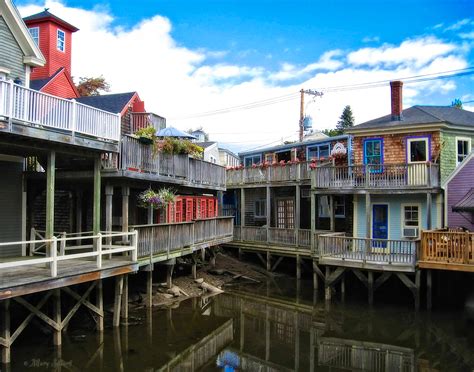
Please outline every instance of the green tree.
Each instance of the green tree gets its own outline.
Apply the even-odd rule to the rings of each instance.
[[[324,129],[323,131],[322,129],[322,133],[330,137],[332,137],[342,134],[336,129]]]
[[[103,76],[98,77],[79,77],[79,84],[76,86],[80,96],[97,96],[101,94],[101,92],[110,92],[110,85]]]
[[[456,99],[455,98],[453,102],[452,100],[451,106],[454,107],[458,108],[459,109],[463,109],[463,104],[461,100],[457,98]]]
[[[336,130],[340,133],[338,134],[343,134],[346,130],[346,129],[350,128],[354,126],[354,122],[355,120],[350,106],[348,105],[346,106],[345,106],[341,115],[338,122],[337,121]]]

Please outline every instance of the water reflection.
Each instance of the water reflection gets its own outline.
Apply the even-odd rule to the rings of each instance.
[[[185,301],[175,309],[159,310],[143,309],[131,312],[131,324],[115,329],[106,329],[103,333],[70,331],[64,334],[62,349],[53,348],[44,342],[39,343],[24,336],[13,350],[12,370],[28,370],[31,366],[36,371],[86,370],[103,371],[182,371],[207,370],[279,371],[361,370],[368,371],[461,371],[474,369],[474,326],[462,318],[461,314],[450,312],[441,314],[415,313],[411,308],[381,307],[370,309],[363,305],[333,301],[330,306],[313,293],[310,284],[302,283],[298,290],[294,282],[287,280],[283,283],[273,282],[258,288],[254,286],[236,289],[215,297]]]

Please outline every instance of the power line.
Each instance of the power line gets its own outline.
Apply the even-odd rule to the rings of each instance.
[[[319,89],[324,92],[331,93],[343,91],[374,88],[384,86],[394,80],[401,80],[407,84],[459,77],[470,75],[474,74],[474,67],[469,67],[464,69],[452,70],[428,74],[417,75],[400,78],[362,83],[338,86],[322,88]],[[185,120],[217,115],[225,114],[236,111],[247,110],[290,101],[298,98],[299,92],[294,92],[285,95],[248,103],[210,111],[187,115],[182,117],[171,118],[168,120]]]

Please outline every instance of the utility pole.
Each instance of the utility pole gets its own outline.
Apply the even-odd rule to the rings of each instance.
[[[304,95],[307,94],[311,95],[315,97],[322,97],[324,92],[320,92],[315,90],[308,89],[308,90],[301,89],[300,92],[301,96],[300,103],[300,110],[299,131],[299,142],[303,142],[304,126]]]

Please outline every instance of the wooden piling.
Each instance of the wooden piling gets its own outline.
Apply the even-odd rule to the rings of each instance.
[[[374,272],[370,271],[368,273],[368,302],[371,307],[373,304],[374,286],[374,280],[373,273]]]
[[[123,291],[121,303],[121,318],[126,321],[128,321],[128,308],[129,296],[128,279],[128,275],[126,274],[124,275],[123,286]]]
[[[10,299],[2,300],[2,330],[1,328],[2,337],[5,341],[5,345],[2,346],[2,364],[9,364],[11,361],[11,354],[10,323]]]
[[[97,280],[96,291],[96,305],[97,307],[100,311],[102,315],[99,315],[97,326],[97,330],[101,332],[104,330],[104,324],[103,303],[103,286],[102,279],[98,279],[100,280]]]
[[[146,306],[149,308],[151,308],[153,303],[153,271],[150,267],[150,269],[151,270],[147,271],[147,277],[146,296]]]
[[[325,298],[327,301],[331,300],[331,288],[329,282],[330,277],[331,273],[330,268],[329,266],[326,266],[325,271]]]
[[[121,303],[123,288],[123,275],[120,275],[116,277],[115,284],[115,297],[114,306],[113,323],[113,327],[118,327],[120,324]]]
[[[167,287],[170,288],[172,287],[172,277],[174,266],[175,265],[167,265],[167,275],[166,279]]]
[[[426,270],[427,275],[426,280],[427,278],[427,309],[430,310],[432,309],[432,271],[430,270]]]
[[[54,298],[53,313],[53,318],[54,322],[60,326],[61,324],[62,320],[61,313],[61,289],[57,288],[59,289],[54,289],[54,295],[53,300]],[[60,329],[53,329],[53,344],[56,346],[60,346],[62,343],[62,332],[61,327],[58,328]]]

